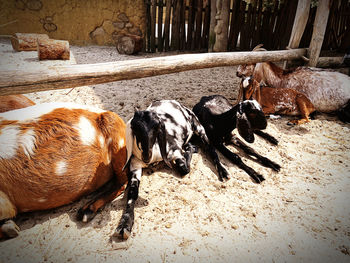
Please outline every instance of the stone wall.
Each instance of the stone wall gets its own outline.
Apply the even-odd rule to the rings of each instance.
[[[68,40],[70,44],[79,45],[114,45],[118,35],[128,33],[144,36],[146,28],[146,11],[144,0],[0,0],[0,35],[10,35],[14,33],[44,33],[48,34],[50,38]]]

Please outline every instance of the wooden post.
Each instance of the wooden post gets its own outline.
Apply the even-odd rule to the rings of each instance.
[[[298,48],[303,34],[308,20],[310,9],[311,0],[299,0],[294,21],[291,35],[288,46],[290,48]],[[284,68],[288,68],[288,62],[287,60],[284,64]]]
[[[216,37],[215,32],[216,20],[215,18],[217,10],[216,9],[216,0],[210,0],[210,9],[211,7],[210,16],[210,22],[209,37],[208,50],[209,52],[213,52],[213,48],[215,43]]]
[[[330,7],[330,0],[323,0],[318,2],[318,6],[317,8],[316,15],[314,23],[313,32],[308,52],[308,56],[309,60],[308,66],[315,67],[317,63],[323,42],[325,32],[329,15]]]
[[[216,21],[215,31],[216,35],[215,43],[213,49],[216,53],[217,52],[227,51],[228,41],[228,29],[229,19],[230,1],[228,0],[217,0],[216,4],[216,8],[217,12],[215,17]]]
[[[250,52],[230,52],[212,53],[190,54],[161,57],[140,59],[92,64],[83,64],[62,66],[40,70],[28,69],[24,70],[0,71],[0,95],[22,94],[39,91],[71,88],[80,86],[93,85],[122,80],[127,80],[179,72],[198,69],[238,65],[248,63],[253,63],[271,61],[280,61],[298,59],[306,54],[306,49],[295,49],[293,50],[272,51]]]
[[[44,34],[24,33],[15,33],[11,38],[11,43],[14,50],[19,51],[36,51],[37,49],[37,43],[38,39],[49,39],[48,35]]]
[[[48,59],[53,60],[57,60],[59,59],[64,60],[68,60],[70,59],[70,55],[69,42],[64,40],[44,39],[38,39],[37,43],[37,47],[38,55],[39,60],[46,60]]]

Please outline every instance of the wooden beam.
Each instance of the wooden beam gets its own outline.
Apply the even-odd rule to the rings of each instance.
[[[298,48],[303,34],[308,20],[310,8],[311,0],[299,0],[294,21],[290,38],[288,46],[288,48]],[[287,60],[284,64],[284,68],[288,68],[288,62]]]
[[[291,35],[288,46],[290,48],[298,48],[303,34],[308,20],[310,9],[311,0],[299,0],[293,26]]]
[[[330,0],[323,0],[318,2],[318,6],[317,8],[316,15],[314,23],[313,32],[308,52],[308,57],[310,60],[308,64],[308,66],[315,67],[317,64],[323,42],[325,32],[329,15],[330,7]]]
[[[0,71],[0,95],[21,94],[40,91],[71,88],[80,86],[91,85],[123,80],[127,80],[148,77],[185,71],[198,69],[236,65],[250,63],[273,61],[293,60],[298,59],[306,54],[306,49],[296,49],[292,50],[251,52],[230,52],[214,53],[190,54],[131,60],[105,63],[68,65],[36,71],[32,70],[14,71]]]

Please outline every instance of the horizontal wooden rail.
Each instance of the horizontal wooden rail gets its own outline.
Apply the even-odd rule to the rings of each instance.
[[[71,88],[80,86],[91,85],[123,80],[127,80],[148,77],[191,70],[207,68],[227,66],[232,66],[241,64],[272,61],[294,60],[306,55],[307,49],[291,49],[293,50],[250,52],[231,52],[215,53],[189,54],[130,60],[105,63],[71,65],[54,67],[41,70],[0,71],[0,95],[22,94],[40,91]]]

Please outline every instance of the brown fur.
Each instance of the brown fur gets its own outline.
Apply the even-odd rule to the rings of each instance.
[[[345,106],[350,99],[350,77],[335,71],[316,68],[300,67],[288,70],[284,70],[271,62],[263,62],[255,64],[240,65],[237,70],[237,77],[253,76],[256,81],[263,82],[271,88],[289,88],[305,94],[319,112],[323,112],[327,113],[337,111]]]
[[[35,105],[35,103],[23,95],[8,95],[4,96],[0,96],[0,113],[12,110],[17,109],[28,107],[34,105]]]
[[[127,171],[123,169],[126,159],[125,132],[125,123],[116,113],[110,112],[97,113],[81,109],[74,109],[58,108],[42,116],[37,120],[11,123],[20,127],[20,134],[24,134],[29,130],[35,130],[35,144],[34,153],[28,157],[22,147],[18,147],[16,154],[13,158],[0,158],[0,220],[11,218],[21,212],[44,210],[64,205],[72,202],[87,194],[92,192],[99,188],[108,181],[113,179],[116,186],[115,190],[89,206],[95,212],[107,202],[111,201],[124,190],[127,182]],[[81,115],[89,120],[96,131],[96,137],[92,145],[83,145],[78,130],[74,128],[79,122]],[[57,174],[57,164],[61,161],[66,162],[65,173]],[[9,121],[0,119],[0,131],[9,125]],[[105,141],[101,145],[99,135]]]
[[[272,114],[297,115],[301,115],[300,119],[291,121],[290,124],[302,124],[310,121],[309,115],[315,111],[315,108],[309,99],[303,94],[292,89],[284,88],[272,88],[265,86],[261,86],[255,79],[249,78],[249,85],[243,88],[243,79],[241,83],[241,87],[243,90],[243,95],[244,99],[256,99],[261,106],[265,114]]]

